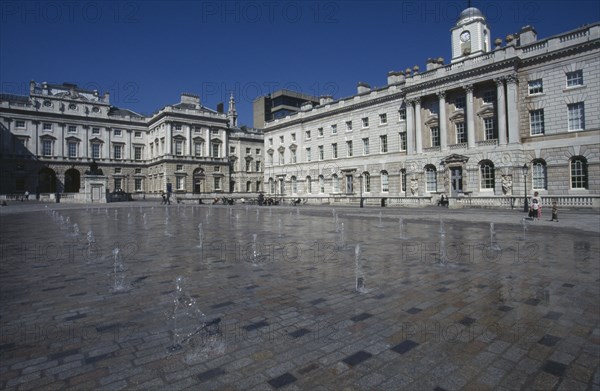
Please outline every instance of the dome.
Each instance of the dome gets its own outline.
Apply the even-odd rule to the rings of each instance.
[[[471,21],[475,19],[481,19],[485,20],[485,18],[482,12],[478,9],[474,7],[469,7],[461,12],[457,20],[457,25],[463,24]]]

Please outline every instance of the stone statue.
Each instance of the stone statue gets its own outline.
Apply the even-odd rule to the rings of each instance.
[[[412,195],[415,196],[418,192],[418,179],[416,178],[412,178],[411,181],[410,190]]]
[[[97,164],[94,159],[90,165],[90,169],[85,172],[85,175],[103,175],[102,169],[98,168],[98,164]]]
[[[507,195],[511,195],[512,193],[512,184],[513,184],[511,175],[502,175],[501,179],[502,189],[504,194]]]

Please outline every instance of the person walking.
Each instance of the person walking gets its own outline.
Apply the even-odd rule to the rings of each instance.
[[[161,196],[162,200],[161,201],[161,205],[166,205],[167,201],[167,200],[166,196],[164,192],[161,192]]]
[[[531,200],[532,216],[532,217],[534,221],[539,219],[540,217],[541,219],[541,206],[539,194],[536,190]]]
[[[25,200],[27,201],[29,197],[29,193],[27,189],[25,192]]]
[[[555,201],[553,201],[552,206],[552,216],[550,221],[554,221],[558,222],[558,211],[557,202]]]

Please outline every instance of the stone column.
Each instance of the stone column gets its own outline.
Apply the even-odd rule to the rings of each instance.
[[[415,136],[414,115],[413,100],[406,100],[406,113],[407,135],[407,155],[411,155],[415,154]]]
[[[518,99],[517,88],[518,80],[516,74],[510,75],[506,78],[507,86],[507,104],[508,126],[508,142],[511,144],[520,143],[519,131],[518,124]]]
[[[187,136],[187,156],[193,156],[193,151],[192,146],[193,148],[192,135],[192,129],[193,125],[191,124],[188,125]]]
[[[416,153],[418,154],[422,153],[422,137],[421,114],[421,98],[417,98],[415,101],[415,133]]]
[[[464,88],[466,92],[466,114],[467,136],[467,140],[468,148],[475,148],[475,124],[474,120],[473,91],[473,85],[466,85]]]
[[[59,124],[60,130],[60,134],[57,141],[58,143],[58,151],[56,151],[56,156],[58,156],[64,158],[64,145],[65,141],[64,136],[64,131],[66,124],[62,123]]]
[[[446,104],[445,99],[446,91],[440,91],[437,95],[439,99],[439,114],[438,116],[439,120],[440,142],[440,147],[441,151],[447,151],[447,126],[446,111],[445,106]]]
[[[507,144],[506,123],[506,102],[504,90],[504,78],[494,78],[497,88],[497,109],[498,129],[499,145],[503,146]]]
[[[165,155],[172,155],[172,125],[170,121],[166,121],[166,148]]]

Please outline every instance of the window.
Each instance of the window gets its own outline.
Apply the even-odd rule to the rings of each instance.
[[[306,140],[310,140],[311,138],[311,132],[312,131],[309,130],[305,131],[305,138]]]
[[[542,79],[535,79],[537,80],[529,81],[528,84],[528,91],[529,95],[538,94],[544,93],[543,92],[543,83]]]
[[[269,138],[268,141],[269,145],[272,146],[273,144],[273,138]]]
[[[268,152],[268,162],[269,164],[273,164],[273,154],[272,152]]]
[[[221,171],[221,167],[219,166],[214,166],[214,172],[219,172]]]
[[[387,135],[380,135],[380,153],[386,153],[388,152]]]
[[[381,181],[381,191],[384,192],[389,192],[389,179],[387,171],[382,171],[380,175]]]
[[[200,127],[196,126],[194,126],[193,129],[194,133],[199,133],[203,130]]]
[[[182,124],[179,123],[175,123],[174,128],[175,131],[182,131]]]
[[[68,142],[68,156],[69,158],[73,158],[77,157],[77,143],[75,142]]]
[[[323,128],[321,127],[319,128],[318,129],[318,137],[323,137],[324,133]]]
[[[101,145],[97,143],[93,143],[95,144],[92,144],[92,158],[95,159],[100,159]]]
[[[251,154],[251,148],[246,148],[246,154],[249,155]]]
[[[407,145],[407,134],[405,133],[401,133],[399,134],[400,138],[400,151],[406,151]]]
[[[467,142],[466,134],[465,130],[465,126],[464,122],[460,122],[455,124],[456,134],[456,139],[457,143],[463,143]]]
[[[434,147],[439,147],[440,145],[440,134],[439,127],[435,126],[433,128],[432,126],[430,130],[431,136],[431,146]]]
[[[256,172],[260,172],[261,168],[261,163],[260,161],[256,161],[255,164]]]
[[[116,159],[122,159],[122,146],[120,145],[114,145],[113,148],[113,158]]]
[[[488,90],[484,92],[483,97],[483,102],[488,104],[492,104],[495,102],[496,98],[496,96],[495,91],[491,90]]]
[[[364,138],[362,139],[363,143],[363,155],[368,155],[369,153],[369,138]]]
[[[199,142],[195,142],[194,145],[194,153],[196,157],[201,157],[203,153],[203,143]]]
[[[76,133],[77,131],[77,127],[73,125],[69,125],[68,128],[68,132],[71,133]]]
[[[380,114],[379,117],[381,126],[382,125],[387,124],[387,114],[383,113],[385,114]]]
[[[566,73],[566,79],[567,87],[572,87],[579,86],[583,85],[583,71],[581,70],[576,70],[578,71],[570,72]]]
[[[568,130],[581,130],[585,129],[584,112],[584,102],[579,102],[567,105],[568,109]]]
[[[333,173],[332,178],[332,192],[335,193],[339,193],[339,179],[337,175]]]
[[[214,190],[221,190],[221,178],[219,177],[215,177],[214,180]]]
[[[338,152],[337,143],[332,143],[331,148],[332,146],[332,158],[338,158]]]
[[[142,136],[142,132],[140,131],[135,131],[134,133],[134,137],[139,138],[143,137]]]
[[[292,176],[291,179],[291,188],[292,194],[297,194],[297,180],[295,176]]]
[[[122,172],[122,168],[118,167],[117,166],[114,170],[114,173],[117,174],[121,174]]]
[[[275,186],[275,184],[273,178],[269,178],[269,189],[271,194],[274,194],[276,189]]]
[[[279,164],[281,165],[285,164],[284,151],[279,151]]]
[[[43,131],[52,131],[52,124],[50,123],[44,123],[43,126]]]
[[[134,159],[137,160],[142,160],[142,148],[141,146],[137,146],[135,147],[134,148]]]
[[[181,164],[177,164],[176,167],[176,171],[183,171],[183,165]]]
[[[437,192],[437,175],[435,167],[431,165],[429,165],[425,167],[426,180],[426,191],[429,192]]]
[[[114,136],[121,136],[122,134],[122,133],[121,129],[114,129],[114,133],[113,131]]]
[[[346,141],[347,147],[347,157],[352,157],[353,155],[353,143],[350,139],[349,141]]]
[[[229,153],[231,154],[235,154],[236,152],[236,147],[232,146],[230,146],[230,150]]]
[[[494,119],[493,117],[483,118],[484,126],[484,132],[485,140],[492,140],[496,138],[494,124]]]
[[[321,144],[319,147],[318,145],[318,152],[319,160],[324,160],[324,148]]]
[[[363,190],[365,193],[369,193],[371,189],[370,178],[370,176],[368,172],[364,172],[366,173],[363,173]]]
[[[346,129],[347,131],[351,131],[352,129],[352,121],[346,121]]]
[[[306,193],[310,194],[312,191],[311,177],[309,176],[307,176],[305,182]]]
[[[347,174],[346,177],[346,193],[350,194],[353,193],[353,175],[351,174]]]
[[[291,133],[291,141],[294,142],[296,141],[296,133]]]
[[[309,162],[312,160],[311,153],[311,149],[312,148],[308,147],[306,149],[306,161]]]
[[[405,169],[401,169],[400,172],[401,181],[400,182],[401,189],[399,190],[402,192],[406,192],[407,190],[406,184],[407,178],[406,170]]]
[[[219,130],[217,129],[211,129],[211,135],[216,136],[220,135],[219,134]]]
[[[532,163],[532,183],[533,189],[546,189],[547,178],[546,175],[546,163],[542,160],[537,160]]]
[[[399,120],[401,121],[405,121],[406,119],[406,108],[407,107],[403,106],[399,109]]]
[[[588,180],[587,163],[584,157],[573,157],[570,162],[571,174],[571,189],[588,189]]]
[[[95,135],[99,135],[100,133],[100,128],[96,127],[93,127],[92,130],[92,134]]]
[[[120,178],[114,178],[114,189],[117,190],[121,190],[122,188],[122,179]]]
[[[369,118],[367,117],[365,117],[361,119],[362,123],[362,127],[365,128],[369,127]]]
[[[460,96],[455,99],[455,108],[458,109],[464,109],[466,106],[466,96],[462,95],[464,96]]]
[[[279,180],[280,190],[280,194],[283,195],[285,194],[285,182],[283,178],[280,178]]]
[[[181,176],[177,176],[176,179],[176,189],[179,190],[185,190],[185,177]]]
[[[325,191],[325,183],[323,175],[321,175],[317,178],[319,179],[319,191],[320,193],[324,193]]]
[[[284,143],[284,136],[282,135],[280,136],[279,137],[281,145],[282,144]]]
[[[249,160],[245,160],[245,170],[246,172],[250,172],[251,170],[251,161]]]
[[[297,162],[296,151],[297,150],[290,150],[291,158],[291,163],[293,164]]]
[[[175,143],[175,154],[179,156],[183,155],[183,141],[181,140],[176,140]]]
[[[218,143],[212,143],[212,157],[216,158],[220,157],[220,144]]]
[[[140,174],[142,173],[141,168],[135,168],[134,173],[136,174]]]
[[[337,124],[332,124],[331,127],[331,133],[333,134],[337,134]]]
[[[16,128],[25,128],[25,121],[21,120],[17,120],[15,124]]]
[[[489,189],[493,190],[495,187],[495,175],[494,166],[492,162],[488,160],[480,162],[480,166],[481,184],[481,189]]]
[[[143,191],[142,184],[142,178],[135,178],[134,181],[134,190],[137,191]]]
[[[544,109],[540,109],[536,110],[530,110],[530,131],[532,135],[544,134]]]

